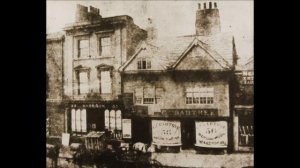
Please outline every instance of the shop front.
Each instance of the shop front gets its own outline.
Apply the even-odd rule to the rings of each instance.
[[[238,151],[253,152],[254,148],[254,116],[253,118],[254,112],[254,106],[252,105],[236,105],[235,107],[234,120],[234,130],[235,136],[234,134],[235,144],[234,142],[235,151]]]
[[[227,151],[228,147],[228,117],[218,117],[218,109],[162,109],[160,114],[155,116],[151,118],[152,138],[152,144],[154,144],[157,152],[175,153],[179,152],[183,150],[193,150],[197,153],[208,154],[222,154]]]
[[[100,131],[98,132],[111,131],[116,139],[122,139],[122,120],[123,106],[121,102],[117,101],[104,101],[106,102],[100,101],[70,101],[67,106],[67,122],[68,128],[67,132],[71,133],[72,136],[80,136],[85,135],[92,131]]]

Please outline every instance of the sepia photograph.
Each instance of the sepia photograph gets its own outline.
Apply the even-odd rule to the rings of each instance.
[[[254,168],[254,41],[254,0],[217,0],[213,1],[197,0],[137,0],[117,1],[95,0],[46,0],[46,134],[46,168]]]

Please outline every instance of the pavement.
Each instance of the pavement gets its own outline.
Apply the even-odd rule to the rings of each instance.
[[[193,151],[182,151],[179,153],[152,153],[151,159],[158,161],[162,165],[166,167],[181,167],[181,168],[185,167],[192,168],[235,168],[254,167],[254,157],[253,153],[238,153],[218,155],[197,154]],[[68,161],[65,159],[59,159],[58,162],[59,168],[79,168],[79,166],[74,164],[72,161]],[[47,158],[47,168],[51,168],[51,159]],[[93,165],[83,165],[82,168],[97,168]]]
[[[193,151],[182,151],[179,153],[153,153],[152,155],[152,159],[156,160],[162,164],[162,165],[176,167],[202,168],[235,168],[250,167],[254,166],[254,154],[252,153],[235,153],[231,154],[215,155],[201,154],[197,154]]]

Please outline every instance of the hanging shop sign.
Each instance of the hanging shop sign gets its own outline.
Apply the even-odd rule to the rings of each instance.
[[[197,122],[197,120],[195,124],[196,126],[196,142],[195,146],[210,148],[226,148],[228,144],[228,135],[227,122],[225,121],[204,122]]]
[[[179,121],[170,121],[156,120],[152,120],[152,140],[154,144],[164,146],[174,146],[181,145],[181,126]]]
[[[131,119],[122,119],[122,135],[124,139],[128,139],[132,138],[131,129],[131,124],[132,126],[131,121]]]
[[[218,115],[218,109],[161,109],[161,111],[162,115],[175,116],[192,117],[201,116],[214,117]]]

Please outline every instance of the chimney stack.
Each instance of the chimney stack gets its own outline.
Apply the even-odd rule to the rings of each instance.
[[[196,31],[196,35],[203,36],[207,36],[219,33],[221,32],[220,20],[219,11],[217,7],[217,3],[215,1],[214,4],[214,8],[212,8],[212,2],[209,2],[209,6],[208,10],[206,7],[206,3],[203,3],[204,8],[203,9],[199,8],[200,6],[201,8],[201,4],[198,4],[198,10],[197,9],[196,16],[196,20],[195,25]]]
[[[198,8],[200,11],[201,7],[201,3],[198,3]]]
[[[78,22],[85,22],[90,21],[90,22],[101,19],[100,10],[97,8],[91,6],[90,5],[89,10],[88,12],[88,7],[78,4],[77,5],[76,13],[76,17],[75,21]]]

